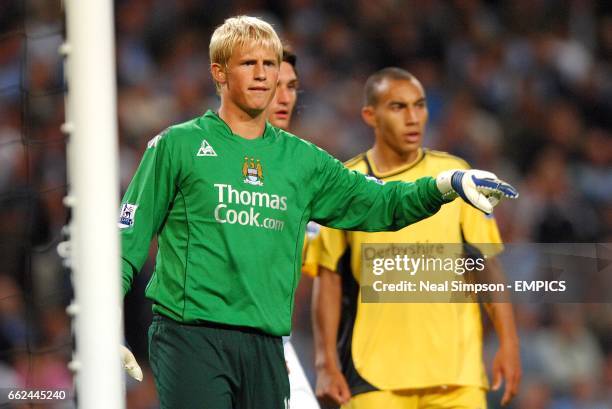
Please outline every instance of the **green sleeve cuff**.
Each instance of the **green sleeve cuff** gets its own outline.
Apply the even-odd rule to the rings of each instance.
[[[424,203],[427,209],[433,212],[437,212],[442,205],[451,201],[451,200],[444,199],[442,194],[437,187],[436,179],[432,177],[425,177],[428,179],[426,185],[425,183],[426,191],[424,197]]]

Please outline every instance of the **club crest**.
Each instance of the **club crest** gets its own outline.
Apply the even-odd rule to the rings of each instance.
[[[242,174],[244,178],[243,182],[249,184],[257,186],[263,186],[263,181],[264,179],[262,166],[260,160],[256,160],[253,158],[244,157],[244,162],[242,168]]]

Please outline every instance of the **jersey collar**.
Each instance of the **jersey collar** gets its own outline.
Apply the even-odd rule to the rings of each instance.
[[[380,179],[382,179],[396,175],[404,172],[414,167],[421,162],[425,155],[423,149],[419,148],[417,152],[417,157],[411,162],[386,172],[381,172],[377,169],[375,164],[371,156],[371,150],[368,150],[365,155],[365,158],[371,169],[374,176]]]
[[[233,132],[229,126],[223,119],[219,117],[218,113],[209,109],[201,118],[202,121],[207,122],[211,122],[217,126],[222,130],[224,135],[240,142],[247,144],[257,144],[268,143],[272,141],[275,134],[274,127],[266,120],[264,131],[262,136],[254,139],[247,139]]]

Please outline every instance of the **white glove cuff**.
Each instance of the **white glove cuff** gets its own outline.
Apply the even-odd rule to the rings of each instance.
[[[448,200],[452,200],[458,196],[456,192],[452,189],[451,180],[452,176],[457,170],[448,170],[440,173],[436,178],[436,185],[438,189],[441,193],[443,197]]]

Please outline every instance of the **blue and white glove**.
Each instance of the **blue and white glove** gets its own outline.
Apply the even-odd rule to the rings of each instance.
[[[128,348],[123,345],[120,345],[120,350],[121,360],[124,367],[129,375],[138,381],[142,381],[143,377],[143,373],[134,356],[132,352]]]
[[[519,196],[518,191],[511,185],[497,178],[497,176],[491,172],[472,169],[474,170],[450,170],[440,173],[436,178],[436,184],[445,199],[451,200],[459,196],[466,202],[476,208],[488,214],[492,213],[493,209],[503,197],[514,199]]]

